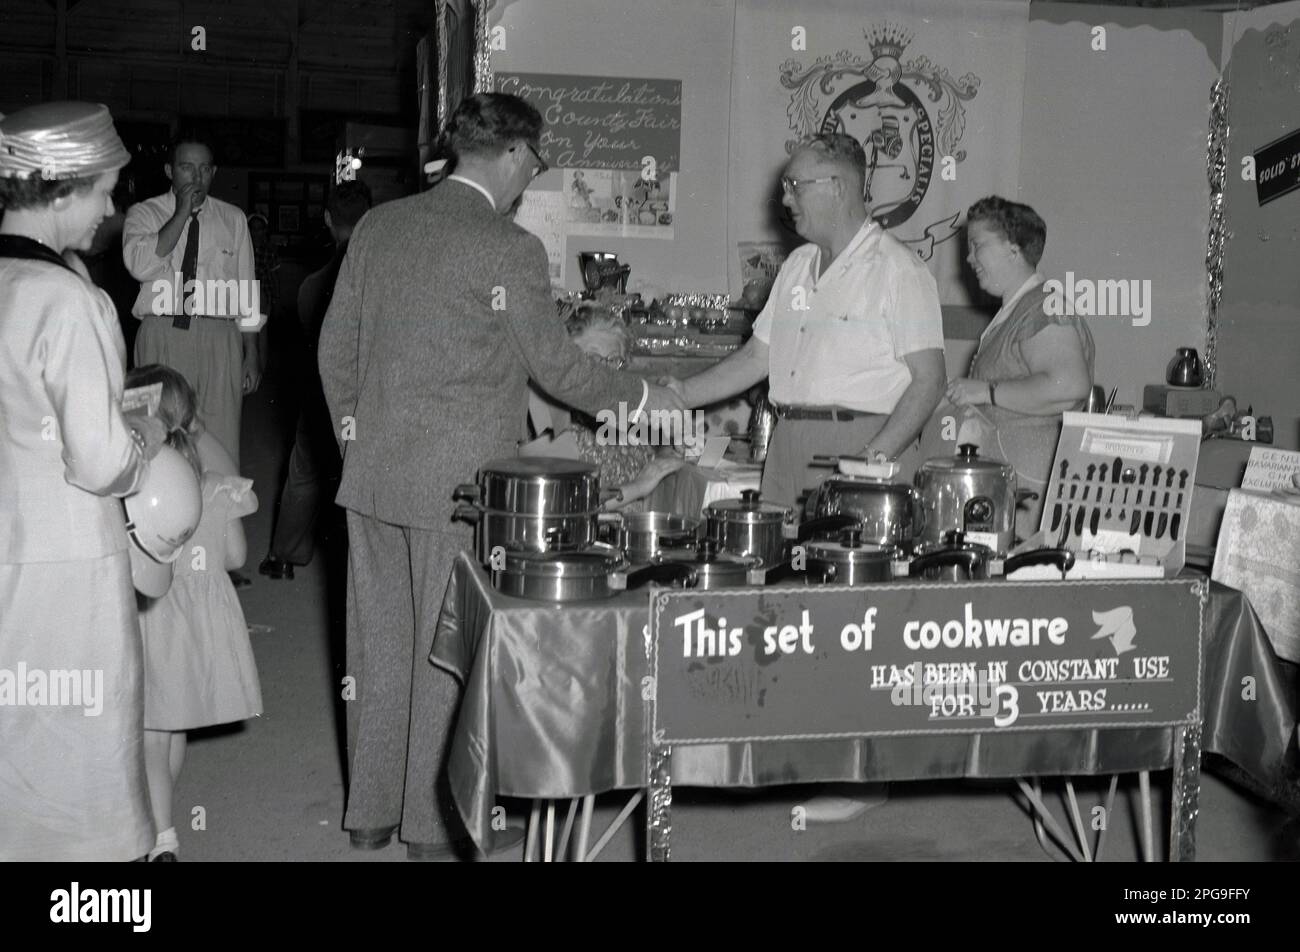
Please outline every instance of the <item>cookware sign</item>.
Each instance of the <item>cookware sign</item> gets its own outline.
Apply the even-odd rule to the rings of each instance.
[[[857,588],[777,588],[655,593],[651,598],[650,627],[654,684],[652,725],[656,744],[695,743],[885,735],[1164,726],[1196,721],[1200,705],[1203,580],[1158,580],[1019,584],[1000,580],[986,583],[905,583]]]

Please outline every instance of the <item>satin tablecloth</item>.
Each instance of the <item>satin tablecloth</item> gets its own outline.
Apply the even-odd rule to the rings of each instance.
[[[465,824],[477,843],[490,836],[491,811],[498,796],[551,800],[647,786],[646,705],[642,698],[642,679],[649,675],[647,655],[648,591],[623,593],[604,602],[556,608],[496,593],[483,569],[463,552],[452,572],[430,660],[457,676],[466,687],[448,759],[451,785]],[[1123,773],[1172,766],[1173,730],[1167,729],[1046,732],[675,747],[673,784],[689,786],[759,786],[800,782],[975,778]],[[1244,595],[1215,582],[1205,616],[1203,749],[1226,757],[1269,789],[1284,789],[1300,772],[1295,741],[1296,711],[1266,635]],[[1243,698],[1245,677],[1253,678],[1253,699]]]

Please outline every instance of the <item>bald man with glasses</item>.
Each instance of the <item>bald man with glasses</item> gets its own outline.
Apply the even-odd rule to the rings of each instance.
[[[863,148],[850,136],[829,133],[806,140],[794,152],[782,176],[783,199],[799,235],[807,240],[783,264],[749,342],[725,361],[681,383],[685,402],[696,407],[732,397],[766,378],[778,418],[763,473],[762,494],[767,500],[791,506],[826,474],[809,466],[815,455],[860,455],[898,461],[906,478],[916,469],[918,435],[941,397],[946,383],[941,315],[936,283],[924,264],[871,218],[864,197],[867,169]]]
[[[769,501],[794,506],[803,490],[813,487],[827,472],[809,466],[815,455],[860,455],[899,462],[903,478],[910,479],[919,461],[917,443],[921,430],[940,400],[946,384],[941,313],[936,284],[923,262],[872,219],[863,197],[867,192],[867,165],[862,146],[850,136],[829,133],[806,140],[795,150],[782,176],[783,200],[804,243],[784,262],[747,345],[718,365],[679,384],[689,407],[710,404],[739,393],[766,378],[778,421],[769,446],[762,481],[762,496]],[[802,806],[809,822],[847,821],[888,799],[884,784],[835,785]]]

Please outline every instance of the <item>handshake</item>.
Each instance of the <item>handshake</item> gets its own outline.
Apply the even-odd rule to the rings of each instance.
[[[651,381],[647,379],[648,393],[645,405],[645,413],[669,411],[681,413],[691,409],[687,394],[685,382],[673,376],[661,376]]]

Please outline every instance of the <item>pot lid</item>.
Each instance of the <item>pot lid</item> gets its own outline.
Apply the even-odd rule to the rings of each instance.
[[[760,566],[761,560],[758,556],[736,554],[718,547],[716,540],[708,539],[701,541],[697,547],[692,549],[669,549],[662,552],[656,561],[688,563],[706,572],[735,570],[742,573]]]
[[[840,474],[833,474],[826,477],[818,484],[817,491],[823,492],[829,489],[850,492],[856,491],[879,492],[894,492],[905,494],[912,492],[912,485],[881,478]]]
[[[494,460],[487,463],[480,469],[480,477],[491,475],[528,478],[537,477],[576,477],[595,476],[598,472],[598,467],[594,464],[569,459],[545,457],[519,457]]]
[[[930,554],[936,552],[969,552],[976,553],[987,559],[992,559],[996,554],[991,547],[981,544],[966,541],[964,532],[956,529],[945,531],[939,543],[931,543],[918,549],[918,554]]]
[[[608,545],[594,544],[580,549],[543,551],[507,550],[505,557],[505,572],[530,577],[554,579],[559,578],[587,579],[605,577],[615,571],[627,567],[620,551]]]
[[[792,510],[788,507],[773,503],[767,503],[760,500],[758,490],[743,490],[740,499],[726,499],[709,504],[706,511],[709,515],[727,522],[754,524],[780,523],[790,516]]]
[[[976,444],[960,444],[958,454],[950,457],[934,457],[921,464],[920,471],[944,473],[967,474],[979,473],[1011,476],[1014,472],[1013,467],[1003,461],[987,457],[979,457]]]
[[[838,538],[817,540],[804,543],[805,550],[810,558],[845,564],[859,564],[876,563],[880,561],[892,561],[899,556],[900,552],[896,546],[879,544],[872,542],[863,542],[860,529],[847,529]]]

